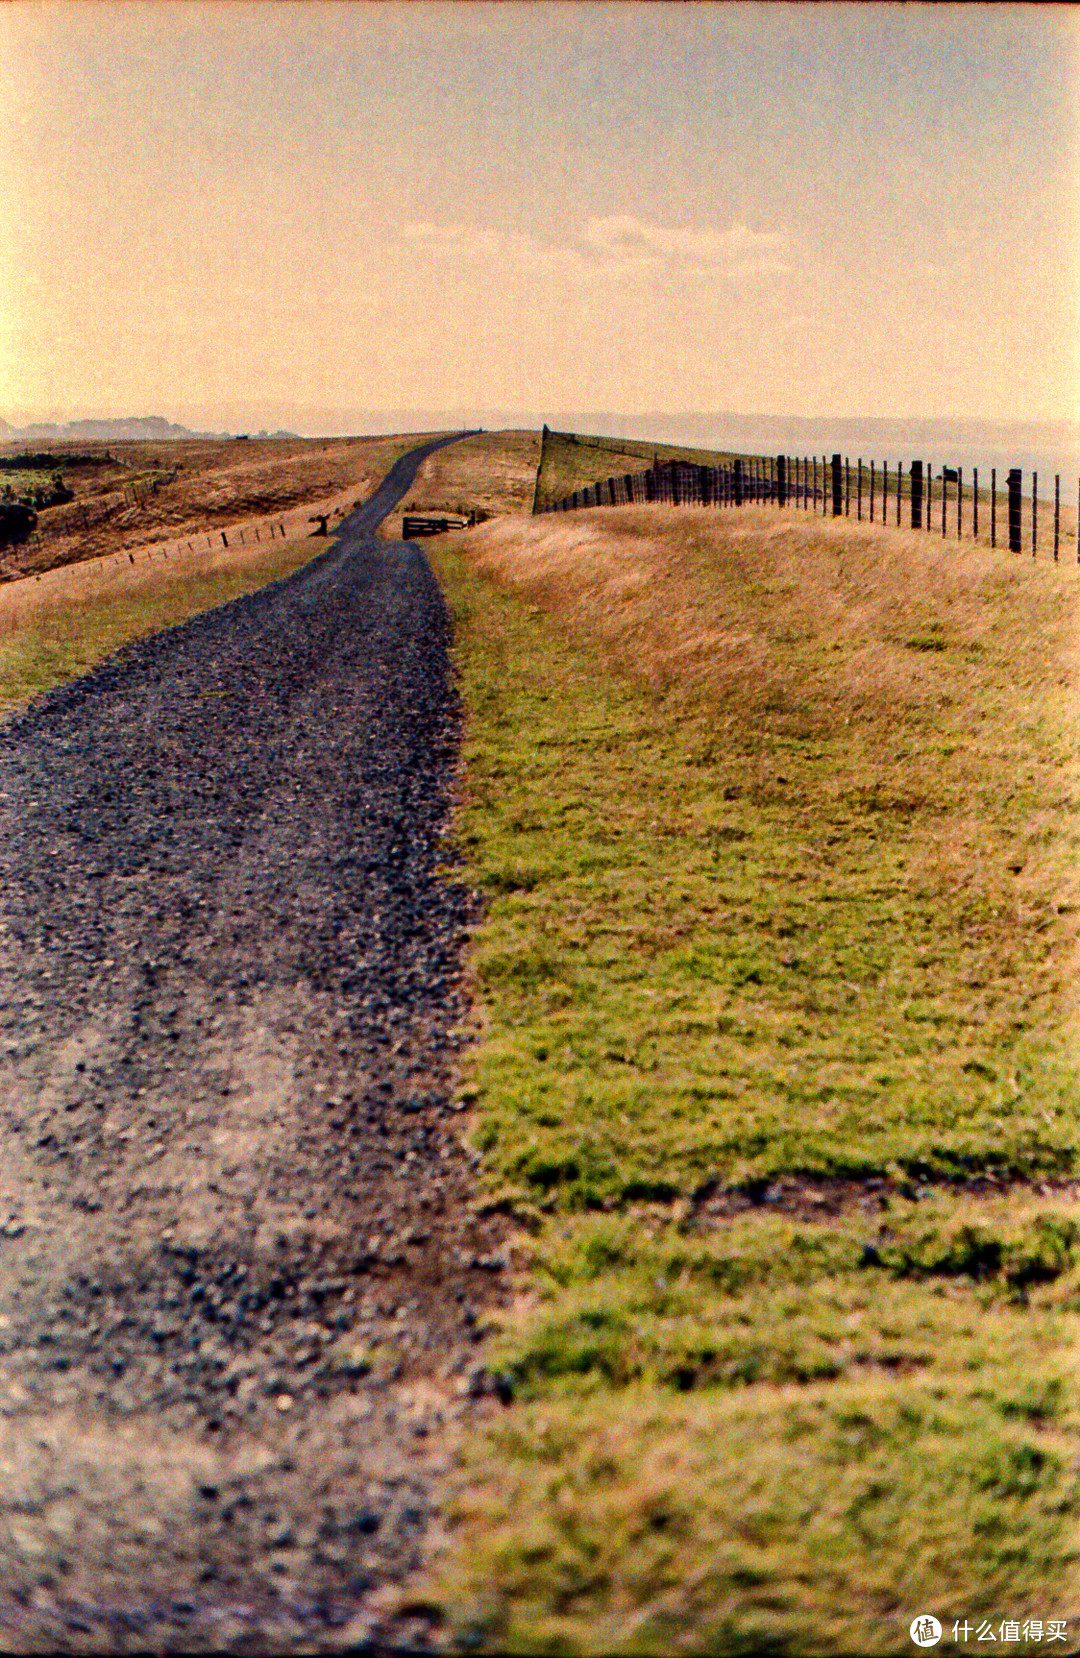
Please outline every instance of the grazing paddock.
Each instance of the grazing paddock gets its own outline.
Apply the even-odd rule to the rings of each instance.
[[[889,528],[749,507],[735,514],[638,506],[491,523],[433,554],[457,616],[458,660],[470,721],[459,825],[467,875],[488,897],[472,946],[477,1038],[461,1098],[493,1203],[517,1215],[530,1234],[518,1305],[504,1321],[495,1357],[516,1387],[516,1403],[487,1431],[461,1442],[447,1552],[431,1584],[468,1638],[511,1650],[906,1652],[911,1618],[1055,1618],[1075,1606],[1080,1245],[1076,958],[1078,586],[1075,573]]]

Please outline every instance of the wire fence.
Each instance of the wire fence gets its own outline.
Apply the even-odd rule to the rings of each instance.
[[[573,491],[557,501],[536,508],[537,513],[580,510],[587,507],[655,503],[721,508],[763,504],[910,528],[948,538],[978,540],[1037,558],[1040,549],[1059,563],[1066,542],[1072,542],[1071,558],[1080,564],[1080,479],[1063,512],[1062,474],[1054,474],[1052,499],[1039,497],[1039,473],[1031,472],[1026,490],[1022,468],[1009,468],[999,482],[998,468],[984,469],[982,484],[977,467],[966,480],[963,467],[935,466],[920,460],[876,463],[834,454],[808,457],[770,456],[735,458],[730,464],[713,466],[684,461],[656,461],[646,471],[616,475]],[[1076,522],[1068,523],[1073,498],[1076,503]]]
[[[362,499],[343,507],[337,504],[326,510],[327,502],[295,508],[287,512],[181,536],[86,556],[73,556],[40,572],[22,567],[44,552],[47,545],[36,530],[26,541],[0,555],[0,582],[46,581],[61,574],[76,571],[86,576],[103,575],[109,567],[126,567],[161,560],[206,556],[307,535],[325,535],[330,521],[362,506]],[[117,508],[112,504],[107,511],[88,507],[88,523],[103,523],[115,516]]]

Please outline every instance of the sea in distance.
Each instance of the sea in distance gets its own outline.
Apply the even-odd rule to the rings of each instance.
[[[552,430],[584,436],[602,436],[758,455],[784,455],[802,458],[840,453],[852,461],[888,463],[891,474],[900,461],[907,471],[913,458],[931,464],[936,478],[943,466],[963,468],[966,482],[978,467],[980,488],[989,488],[993,468],[1003,492],[1008,469],[1019,466],[1024,475],[1024,494],[1030,492],[1031,474],[1037,471],[1039,499],[1053,500],[1055,475],[1060,476],[1062,502],[1076,505],[1080,466],[1080,420],[1045,420],[1009,423],[982,419],[786,416],[725,411],[683,412],[656,410],[630,414],[616,410],[528,410],[506,406],[462,407],[438,409],[322,410],[289,409],[280,414],[297,430],[322,433],[427,431],[470,428],[536,430],[546,423]]]
[[[996,469],[998,489],[1004,490],[1006,473],[1015,466],[1023,471],[1023,493],[1030,494],[1032,472],[1038,474],[1038,498],[1053,500],[1055,475],[1059,477],[1062,501],[1075,506],[1080,485],[1080,423],[1062,421],[1016,424],[951,420],[825,419],[736,414],[666,415],[659,413],[639,417],[593,416],[592,431],[606,435],[756,454],[812,458],[839,453],[852,462],[887,464],[893,473],[899,461],[907,471],[913,458],[931,466],[938,477],[943,466],[962,469],[967,483],[978,467],[980,488],[990,487],[992,469]],[[586,432],[589,426],[562,426],[551,420],[556,429]]]

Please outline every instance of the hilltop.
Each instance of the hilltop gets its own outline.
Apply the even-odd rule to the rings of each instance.
[[[58,423],[40,422],[15,427],[0,416],[0,444],[14,444],[44,440],[55,443],[86,441],[185,441],[229,438],[230,434],[193,430],[155,414],[114,418],[87,418]],[[291,439],[297,437],[296,433],[280,430],[273,433],[260,432],[262,438]]]

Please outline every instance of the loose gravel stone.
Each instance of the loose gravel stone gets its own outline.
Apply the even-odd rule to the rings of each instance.
[[[475,1213],[468,1164],[450,1128],[455,1038],[466,1011],[459,967],[472,896],[440,875],[460,732],[445,604],[421,551],[374,538],[376,526],[403,494],[431,444],[405,458],[313,563],[284,582],[132,646],[0,727],[0,1214],[0,1329],[6,1369],[0,1394],[0,1642],[6,1650],[339,1650],[361,1626],[367,1638],[394,1639],[391,1589],[419,1567],[440,1462],[434,1410],[409,1416],[397,1396],[420,1377],[454,1409],[451,1378],[470,1343],[460,1304],[506,1298],[502,1221]],[[499,1409],[489,1386],[467,1408]],[[410,1642],[434,1638],[411,1622]]]

